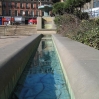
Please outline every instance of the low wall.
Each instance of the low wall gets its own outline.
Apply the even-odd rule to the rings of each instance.
[[[56,34],[56,29],[38,29],[37,32],[39,34],[51,34],[49,35],[53,34]]]
[[[52,29],[56,29],[56,26],[54,22],[55,17],[37,17],[37,30],[40,29],[50,29],[48,30]]]
[[[59,36],[54,34],[52,37],[60,59],[65,78],[66,78],[66,82],[68,86],[69,91],[71,96],[71,99],[99,99],[99,50],[97,50],[88,46],[72,40],[68,38]]]
[[[5,34],[5,36],[16,35],[32,35],[37,32],[36,27],[37,26],[31,25],[8,25],[4,26],[6,25],[1,25],[0,28],[0,36],[4,36]]]
[[[17,82],[25,67],[31,55],[31,54],[35,54],[36,51],[41,39],[42,35],[36,34],[31,36],[30,36],[24,39],[12,44],[2,48],[0,48],[0,99],[8,99],[8,98],[13,90]]]

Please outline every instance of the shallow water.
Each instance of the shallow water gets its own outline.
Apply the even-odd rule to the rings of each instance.
[[[68,91],[64,77],[59,60],[54,47],[51,39],[42,39],[42,41],[41,41],[37,52],[34,58],[30,60],[30,68],[26,68],[14,91],[12,97],[12,99],[70,99],[70,95],[69,95]]]

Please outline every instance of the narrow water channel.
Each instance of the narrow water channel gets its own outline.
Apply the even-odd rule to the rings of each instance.
[[[28,64],[30,68],[26,68],[23,73],[12,95],[12,98],[10,99],[70,99],[70,95],[69,95],[68,91],[64,77],[61,67],[59,59],[57,54],[56,53],[53,43],[51,39],[51,37],[42,38],[35,56],[33,59],[30,59],[29,64]]]

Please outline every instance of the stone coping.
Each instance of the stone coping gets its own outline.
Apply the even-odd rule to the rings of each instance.
[[[31,54],[35,54],[36,51],[42,37],[43,36],[39,34],[35,34],[19,41],[15,42],[12,44],[0,48],[0,99],[8,99],[8,98],[16,84],[19,78],[27,63],[31,55]],[[6,91],[6,95],[5,93]],[[5,97],[7,98],[4,98]]]
[[[69,88],[68,87],[71,97],[71,99],[99,99],[99,50],[97,50],[93,48],[78,42],[72,40],[66,37],[63,37],[59,35],[55,34],[53,34],[52,37],[55,44],[57,50],[59,54],[60,60],[62,62],[64,74],[66,79],[67,84]]]
[[[10,57],[17,53],[22,49],[26,47],[24,46],[26,46],[41,34],[35,34],[33,35],[28,37],[24,39],[19,41],[6,46],[2,48],[0,48],[0,66],[1,68],[1,64],[4,60],[5,63],[5,59],[9,58],[8,59],[10,58],[8,57]]]
[[[37,29],[37,31],[56,31],[56,29]]]

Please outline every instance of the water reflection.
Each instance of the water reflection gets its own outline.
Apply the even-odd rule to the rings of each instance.
[[[38,51],[37,50],[34,60],[33,58],[31,62],[30,66],[31,65],[29,69],[25,69],[23,75],[18,83],[13,95],[12,96],[13,99],[70,99],[69,94],[67,90],[66,84],[64,78],[61,68],[59,60],[53,46],[53,44],[51,40],[45,40],[43,38],[39,46]]]

